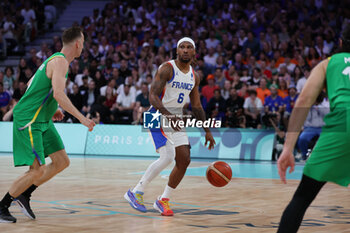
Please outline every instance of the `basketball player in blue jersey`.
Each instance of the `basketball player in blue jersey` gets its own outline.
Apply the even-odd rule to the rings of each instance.
[[[194,116],[197,120],[206,121],[205,113],[201,105],[199,89],[200,78],[190,65],[195,56],[195,43],[191,38],[185,37],[177,42],[177,59],[169,61],[161,65],[158,70],[152,83],[149,98],[151,105],[150,112],[155,113],[159,111],[166,122],[177,122],[181,119],[182,111],[187,99],[190,98]],[[143,203],[143,196],[146,186],[165,168],[175,159],[176,163],[169,177],[169,181],[162,195],[157,198],[153,206],[157,210],[164,216],[172,216],[173,212],[169,207],[169,201],[171,194],[184,177],[186,170],[190,163],[190,147],[188,137],[184,128],[172,125],[172,129],[165,131],[162,128],[158,129],[150,129],[152,137],[157,151],[160,155],[159,159],[154,162],[150,165],[141,179],[134,189],[127,192],[124,197],[134,209],[145,213],[147,210]],[[215,142],[209,128],[204,128],[206,133],[205,138],[205,145],[209,144],[209,151],[214,147]]]

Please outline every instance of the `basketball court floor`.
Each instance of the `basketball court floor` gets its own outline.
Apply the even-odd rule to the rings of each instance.
[[[156,197],[162,193],[171,169],[170,166],[147,187],[144,196],[148,213],[142,213],[132,209],[123,198],[124,193],[135,185],[147,167],[155,159],[132,159],[109,157],[95,157],[71,156],[71,164],[69,168],[47,183],[37,189],[34,193],[32,199],[32,207],[37,216],[37,220],[31,220],[24,216],[15,205],[11,206],[10,210],[17,219],[17,224],[0,223],[0,233],[21,232],[50,233],[91,232],[95,233],[110,232],[147,233],[224,232],[276,232],[281,214],[294,193],[303,169],[302,164],[296,166],[295,172],[289,176],[288,185],[282,184],[278,179],[276,163],[268,162],[254,162],[228,161],[233,171],[233,179],[228,185],[222,188],[217,188],[210,185],[205,178],[205,171],[211,161],[192,161],[184,179],[173,195],[171,201],[175,216],[171,217],[163,217],[157,212],[153,210],[153,203]],[[327,184],[308,210],[299,232],[336,233],[350,232],[350,190],[333,184]],[[0,196],[4,195],[12,181],[26,169],[13,167],[11,154],[0,154]]]

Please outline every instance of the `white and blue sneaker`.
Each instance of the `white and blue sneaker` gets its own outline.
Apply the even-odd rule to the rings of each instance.
[[[124,198],[128,201],[131,206],[132,207],[137,210],[141,212],[147,212],[147,210],[144,204],[143,199],[143,194],[145,193],[137,191],[134,194],[129,188],[128,192],[125,193]]]

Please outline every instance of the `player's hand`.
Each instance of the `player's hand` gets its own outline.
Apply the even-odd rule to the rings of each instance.
[[[207,132],[205,136],[205,141],[206,139],[205,144],[206,147],[209,141],[209,145],[208,149],[210,150],[213,149],[216,144],[216,143],[211,133],[212,132]]]
[[[292,173],[294,170],[295,165],[295,161],[293,153],[289,151],[283,150],[281,155],[278,160],[277,164],[278,168],[278,172],[281,180],[285,185],[286,183],[286,172],[289,166],[290,168],[289,173]]]
[[[57,109],[57,110],[53,116],[52,119],[54,121],[59,121],[63,120],[64,116],[64,115],[60,109]]]
[[[92,131],[95,125],[96,125],[95,122],[90,119],[86,118],[84,118],[81,122],[84,126],[88,127],[89,131]]]
[[[180,131],[181,129],[180,125],[179,127],[179,121],[182,120],[174,115],[168,115],[166,116],[172,128],[176,131]]]

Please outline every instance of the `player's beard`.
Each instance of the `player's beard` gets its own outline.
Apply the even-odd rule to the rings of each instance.
[[[183,58],[183,56],[179,56],[179,58],[180,62],[185,63],[191,63],[192,59],[193,58],[188,57],[190,58]]]

